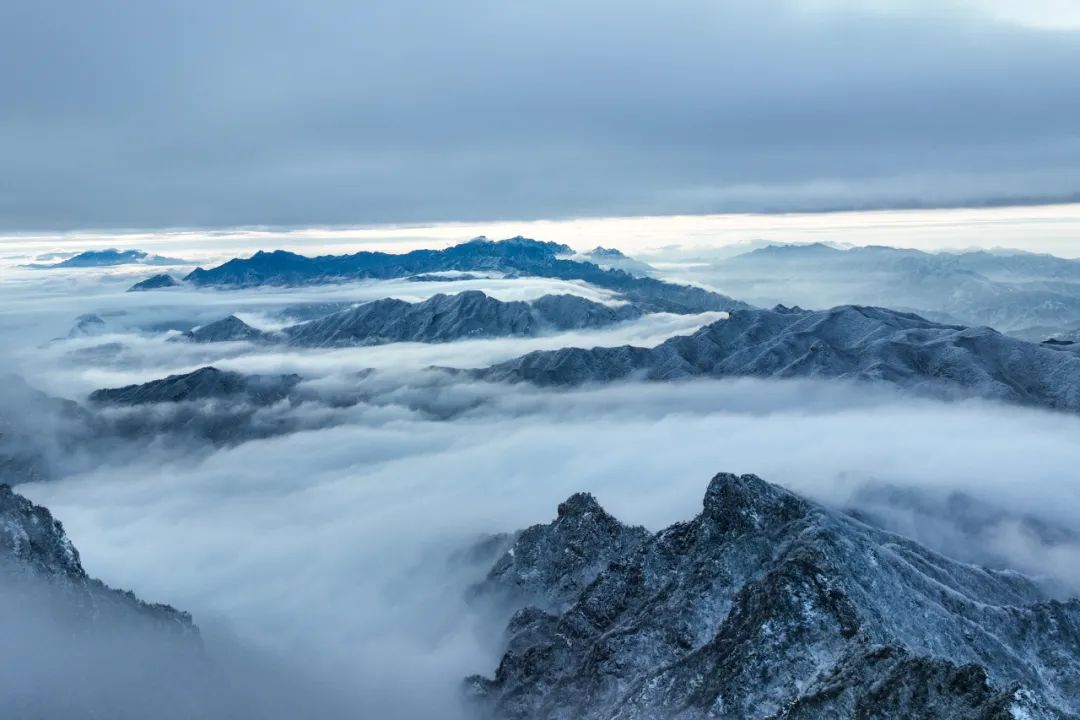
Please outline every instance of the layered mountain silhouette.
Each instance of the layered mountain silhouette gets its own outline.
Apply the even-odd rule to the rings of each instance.
[[[739,310],[691,335],[674,337],[655,347],[572,348],[534,352],[474,373],[480,378],[504,381],[526,381],[542,385],[570,385],[630,378],[668,380],[695,377],[733,377],[834,378],[886,383],[939,395],[988,398],[1080,412],[1080,356],[1066,347],[1025,342],[987,328],[939,324],[912,314],[872,307],[843,306],[819,312],[780,307],[770,310]]]
[[[133,405],[156,403],[224,399],[256,405],[266,405],[275,403],[287,397],[294,386],[300,382],[300,377],[294,374],[282,375],[265,375],[245,374],[205,367],[190,373],[173,375],[158,380],[116,388],[95,390],[89,397],[91,402],[102,404]]]
[[[1080,322],[1080,261],[1035,253],[977,251],[957,253],[931,253],[882,245],[841,249],[819,243],[807,245],[772,245],[713,264],[702,276],[757,304],[792,303],[821,307],[848,303],[878,305],[910,310],[942,322],[984,325],[1038,340]]]
[[[277,342],[302,347],[338,347],[410,342],[436,343],[471,338],[496,337],[529,337],[561,331],[597,328],[640,317],[644,313],[634,305],[611,306],[573,295],[547,295],[531,302],[498,300],[479,291],[466,291],[452,295],[439,294],[421,302],[411,303],[396,299],[382,299],[336,312],[271,333],[258,330],[231,316],[183,334],[179,339],[202,343],[228,341]]]
[[[231,260],[212,269],[197,268],[183,279],[197,286],[248,287],[264,285],[295,286],[363,279],[392,279],[448,271],[485,271],[583,281],[618,292],[623,298],[650,312],[694,313],[744,308],[748,305],[721,294],[697,287],[670,283],[647,277],[638,277],[618,269],[603,269],[593,262],[566,259],[574,250],[564,245],[518,237],[500,241],[491,241],[481,238],[442,250],[419,250],[401,254],[362,251],[351,255],[308,257],[285,251],[259,252],[249,258]]]
[[[40,269],[106,267],[133,264],[156,265],[164,265],[185,264],[183,260],[150,254],[144,251],[131,249],[126,250],[110,249],[87,251],[79,253],[55,263],[49,264],[35,264],[28,266]]]
[[[559,506],[556,520],[521,532],[472,594],[474,601],[517,609],[509,623],[502,658],[493,677],[472,676],[465,688],[477,717],[522,720],[614,720],[655,718],[777,720],[845,718],[972,720],[1073,718],[1080,709],[1080,600],[1052,601],[1038,584],[1014,572],[995,571],[950,560],[915,543],[808,501],[752,475],[719,474],[710,481],[699,516],[655,533],[618,523],[588,494],[577,494]]]

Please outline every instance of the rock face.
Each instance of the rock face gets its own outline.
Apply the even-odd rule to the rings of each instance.
[[[206,367],[191,373],[171,376],[145,383],[110,389],[100,389],[92,392],[89,399],[93,402],[104,404],[132,405],[226,398],[245,401],[255,405],[269,405],[288,397],[289,393],[300,381],[299,375],[248,375]]]
[[[774,309],[737,311],[689,336],[675,337],[653,348],[618,347],[535,352],[478,372],[479,376],[491,380],[526,381],[544,385],[567,385],[632,377],[666,380],[701,376],[818,377],[884,382],[937,394],[983,397],[1080,412],[1080,355],[1061,349],[1017,340],[987,328],[973,328],[935,323],[911,314],[873,307],[843,306],[824,311],[809,311],[779,307]]]
[[[554,522],[525,530],[495,566],[477,594],[508,598],[518,609],[509,623],[503,656],[493,678],[475,676],[466,680],[466,691],[477,717],[522,720],[683,719],[908,718],[1065,718],[1080,712],[1080,601],[1050,601],[1039,586],[1016,573],[994,571],[949,560],[907,540],[819,506],[751,475],[719,474],[709,484],[700,515],[654,534],[618,524],[586,495],[569,499]]]
[[[496,242],[481,238],[442,250],[419,250],[403,254],[364,252],[341,256],[307,257],[283,251],[260,252],[248,259],[234,259],[210,270],[198,268],[184,278],[195,285],[226,287],[248,287],[262,285],[304,285],[362,279],[390,279],[447,271],[489,271],[583,281],[618,292],[622,297],[647,311],[682,313],[729,310],[750,307],[724,295],[695,287],[668,283],[651,278],[639,278],[618,269],[603,269],[595,263],[564,259],[573,252],[568,246],[518,237]]]
[[[170,275],[161,273],[134,284],[127,292],[136,292],[153,290],[179,286],[181,283]]]
[[[512,336],[532,336],[555,331],[600,327],[639,317],[642,313],[638,308],[628,305],[613,307],[571,295],[548,295],[530,303],[519,301],[500,301],[478,291],[468,291],[453,295],[438,294],[418,304],[394,299],[378,300],[282,330],[283,337],[290,344],[309,347],[325,347],[382,344],[396,342],[443,342],[466,338]]]
[[[128,615],[189,636],[197,643],[198,633],[189,615],[166,605],[144,603],[131,593],[115,590],[88,576],[83,568],[77,551],[60,525],[46,508],[34,504],[14,491],[7,484],[0,484],[0,574],[6,574],[8,580],[31,577],[44,583],[58,585],[68,600],[72,601],[70,608],[81,621],[90,622],[102,615]]]

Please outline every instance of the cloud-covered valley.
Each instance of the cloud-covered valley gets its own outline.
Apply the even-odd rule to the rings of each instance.
[[[375,281],[295,288],[191,289],[127,294],[131,274],[115,270],[21,275],[3,286],[3,361],[33,387],[77,405],[46,399],[8,383],[0,397],[22,414],[4,432],[35,446],[55,467],[52,476],[16,488],[61,519],[88,572],[110,584],[191,612],[204,633],[207,653],[224,667],[243,667],[250,657],[306,684],[333,710],[394,719],[464,718],[460,681],[470,673],[490,674],[499,661],[505,617],[469,601],[469,587],[485,575],[492,559],[475,548],[481,539],[550,520],[559,503],[575,492],[590,491],[617,517],[656,530],[697,514],[706,482],[716,472],[754,473],[817,501],[893,530],[957,559],[1030,574],[1056,598],[1080,592],[1080,489],[1075,482],[1080,416],[974,399],[939,401],[886,385],[839,380],[734,378],[642,383],[631,380],[559,390],[478,380],[439,368],[482,368],[535,350],[618,345],[649,347],[725,317],[724,313],[649,314],[604,328],[542,335],[323,349],[236,342],[198,344],[173,341],[181,324],[199,325],[234,313],[262,330],[278,329],[288,308],[341,306],[390,296],[415,301],[440,293],[476,288],[507,301],[568,292],[602,303],[621,303],[616,293],[580,282],[528,277],[439,282]],[[85,399],[95,389],[143,382],[208,366],[248,374],[298,373],[301,402],[277,401],[261,405],[215,399],[135,406],[96,406]],[[266,431],[219,443],[192,429],[198,418],[234,417]],[[77,314],[94,313],[105,322],[101,333],[66,337]],[[267,682],[262,672],[237,676],[238,687]]]

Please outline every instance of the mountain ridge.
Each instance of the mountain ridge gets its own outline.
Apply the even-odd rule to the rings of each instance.
[[[1080,600],[1055,601],[1024,576],[957,563],[907,540],[811,502],[751,475],[720,473],[709,483],[699,516],[624,544],[604,540],[639,530],[613,522],[597,508],[569,519],[561,510],[556,520],[521,532],[474,594],[497,600],[532,595],[538,606],[518,600],[507,630],[504,654],[493,677],[472,676],[464,689],[478,717],[520,720],[620,720],[664,717],[789,719],[814,717],[977,719],[1020,717],[1060,720],[1080,712]],[[574,573],[574,567],[594,570],[564,588],[547,579]],[[541,579],[523,594],[517,578]]]

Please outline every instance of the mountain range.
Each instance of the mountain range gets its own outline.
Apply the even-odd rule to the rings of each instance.
[[[504,652],[493,677],[471,676],[464,689],[478,718],[506,720],[645,720],[650,718],[788,720],[830,717],[903,720],[1063,720],[1080,712],[1080,600],[1056,601],[1023,575],[955,562],[908,540],[802,498],[755,476],[720,473],[709,483],[699,516],[655,533],[619,523],[589,494],[576,494],[559,506],[556,520],[521,531],[471,594],[473,602],[514,611],[503,641]]]
[[[939,324],[912,314],[874,307],[842,306],[818,312],[779,306],[771,310],[740,310],[689,335],[672,338],[655,347],[571,348],[535,352],[473,373],[480,378],[498,381],[526,381],[541,385],[572,385],[632,378],[670,380],[693,377],[731,377],[735,376],[832,378],[885,383],[935,395],[987,398],[1080,412],[1080,355],[1067,346],[1036,344],[1009,337],[989,328]]]
[[[454,295],[438,294],[421,302],[413,303],[391,298],[369,302],[273,332],[260,331],[231,316],[184,333],[178,338],[198,343],[227,341],[278,342],[301,347],[338,347],[408,342],[431,343],[482,337],[529,337],[561,331],[597,328],[640,317],[644,312],[630,304],[611,306],[573,295],[546,295],[530,302],[498,300],[479,291],[465,291]]]
[[[1038,341],[1064,328],[1080,323],[1080,261],[1033,253],[976,251],[956,253],[930,252],[882,246],[868,246],[843,249],[820,243],[801,245],[769,245],[750,252],[706,264],[690,271],[688,276],[765,307],[780,302],[819,308],[842,304],[877,305],[912,311],[938,321],[970,325],[983,325]]]
[[[418,250],[401,254],[364,251],[349,255],[308,257],[285,251],[259,252],[247,259],[237,258],[211,269],[196,268],[183,279],[192,285],[217,287],[296,286],[366,279],[393,279],[446,271],[484,271],[582,281],[617,292],[624,299],[649,312],[693,313],[747,308],[747,304],[703,288],[666,282],[649,277],[639,277],[618,269],[603,269],[593,262],[569,259],[574,253],[568,246],[517,237],[496,242],[481,238],[440,250]]]
[[[86,251],[74,255],[68,258],[52,264],[33,264],[29,266],[38,269],[108,267],[132,264],[155,265],[170,265],[185,264],[184,260],[155,255],[136,249],[122,250],[114,248],[109,249]]]

